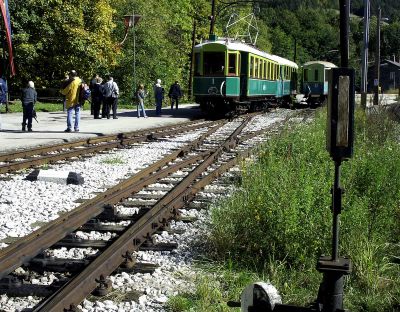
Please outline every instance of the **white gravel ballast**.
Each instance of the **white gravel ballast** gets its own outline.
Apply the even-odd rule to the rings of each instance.
[[[71,171],[80,173],[86,182],[82,185],[64,185],[42,181],[31,182],[24,180],[26,173],[2,175],[7,176],[10,180],[0,180],[1,195],[0,200],[0,248],[7,247],[7,242],[15,238],[26,236],[47,222],[55,219],[64,213],[78,206],[77,199],[88,199],[94,197],[95,192],[100,192],[152,164],[174,150],[187,144],[200,136],[205,129],[158,142],[140,144],[128,149],[116,149],[107,154],[100,154],[82,160],[51,166],[53,170]],[[170,234],[164,231],[153,239],[157,242],[173,242],[178,244],[178,248],[172,251],[140,251],[133,253],[139,262],[149,262],[159,266],[153,273],[140,274],[122,273],[110,276],[113,289],[111,299],[104,299],[91,297],[80,305],[81,311],[116,311],[159,312],[163,311],[168,298],[181,292],[189,292],[194,290],[194,279],[196,272],[192,265],[199,249],[194,248],[205,234],[208,215],[206,210],[188,210],[183,213],[196,217],[197,221],[190,224],[182,222],[172,222],[171,229],[184,230],[182,234]],[[0,299],[0,311],[19,311],[32,307],[39,302],[41,298],[13,298],[2,295]],[[289,110],[278,110],[272,113],[255,118],[245,129],[245,131],[255,131],[266,127],[275,122],[284,120]],[[82,258],[97,251],[88,249],[79,252],[75,249],[60,248],[52,251],[53,255],[62,258]],[[36,282],[47,284],[58,278],[50,274],[46,279]],[[95,239],[110,239],[110,236],[103,235]],[[85,233],[77,233],[83,238],[88,238]],[[137,293],[130,299],[129,293]]]

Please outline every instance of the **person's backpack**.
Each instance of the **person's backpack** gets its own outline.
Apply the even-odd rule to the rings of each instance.
[[[91,94],[90,88],[89,87],[86,83],[82,83],[79,88],[79,103],[82,105],[84,105],[85,101],[88,100]]]

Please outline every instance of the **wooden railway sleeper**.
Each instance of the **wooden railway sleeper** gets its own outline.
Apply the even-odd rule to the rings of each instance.
[[[61,288],[61,285],[65,283],[65,280],[54,282],[50,285],[42,285],[32,284],[25,281],[18,277],[14,276],[5,276],[0,282],[0,294],[6,294],[10,296],[17,297],[26,297],[31,296],[46,297],[50,295]]]
[[[82,259],[58,259],[53,256],[49,256],[41,255],[30,260],[26,266],[30,271],[34,271],[40,273],[47,271],[61,273],[78,273],[92,261],[94,257],[93,256]]]

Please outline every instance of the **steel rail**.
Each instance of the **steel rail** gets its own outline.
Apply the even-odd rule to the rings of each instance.
[[[34,158],[29,158],[25,160],[0,165],[0,173],[4,173],[18,170],[26,168],[33,167],[47,163],[53,163],[57,161],[86,154],[117,148],[122,146],[147,141],[150,136],[153,140],[155,136],[153,132],[144,132],[144,134],[136,135],[132,137],[121,134],[119,140],[108,141],[101,144],[90,146],[85,146],[87,141],[79,141],[85,145],[79,145],[78,143],[74,143],[75,147],[84,146],[84,148],[67,151],[62,151],[57,154],[46,155]],[[189,126],[172,130],[169,128],[163,127],[164,132],[161,132],[162,135],[171,135],[185,131],[189,131],[207,126],[206,124]],[[47,152],[54,151],[60,151],[60,149],[70,146],[71,142],[64,145],[56,145],[52,151],[50,147],[29,150],[18,155],[22,156],[23,153],[31,155],[38,155],[38,152],[43,151]],[[18,154],[3,155],[8,158],[15,157],[14,160],[19,158],[16,155]],[[168,129],[168,131],[164,130]]]
[[[199,124],[198,126],[202,125],[207,126],[207,123],[201,124],[205,120],[201,119],[202,120],[190,121],[186,122],[175,125],[164,126],[135,131],[124,133],[119,133],[111,135],[104,136],[75,141],[66,143],[49,145],[45,146],[37,147],[20,151],[14,151],[7,153],[0,153],[0,162],[12,161],[19,158],[25,158],[30,157],[36,155],[41,155],[50,152],[58,151],[64,149],[93,144],[98,144],[110,141],[117,140],[122,140],[138,136],[145,136],[145,134],[162,132],[169,129],[173,126],[180,128],[184,127],[185,128],[197,123]],[[196,124],[192,127],[196,128]],[[210,124],[212,122],[207,122]]]
[[[146,132],[143,134],[130,137],[126,137],[122,134],[119,141],[115,140],[95,145],[89,146],[83,145],[84,147],[80,149],[74,149],[67,151],[61,151],[57,154],[49,154],[12,163],[8,163],[0,165],[0,174],[5,173],[49,163],[53,163],[57,161],[83,155],[116,148],[135,143],[143,142],[149,139],[149,135],[153,139],[157,133]],[[191,126],[161,132],[162,136],[173,135],[185,131],[189,131],[208,126],[203,124]],[[47,147],[47,152],[59,150],[62,145],[55,145],[56,150],[48,150],[52,147]],[[29,150],[25,153],[33,153],[33,155],[39,155],[34,152]],[[9,155],[4,155],[9,159],[15,155],[11,154]],[[19,158],[15,157],[14,161]],[[33,149],[36,151],[41,149]],[[68,147],[71,144],[67,143]],[[77,145],[74,147],[81,146],[81,145]]]
[[[27,263],[32,258],[57,242],[78,228],[92,218],[102,213],[108,205],[112,205],[117,203],[123,198],[129,197],[134,190],[138,191],[145,186],[155,182],[173,172],[181,169],[189,164],[194,163],[201,160],[211,152],[209,151],[191,157],[173,166],[168,166],[169,163],[185,154],[191,150],[199,146],[202,141],[211,133],[221,126],[218,124],[209,130],[196,140],[158,161],[152,165],[94,198],[87,201],[73,210],[61,216],[43,227],[20,239],[16,242],[0,251],[0,279],[20,266]]]
[[[217,173],[207,175],[202,177],[202,173],[212,164],[216,162],[221,154],[228,148],[235,147],[238,142],[236,139],[238,135],[250,120],[248,117],[234,132],[226,141],[202,162],[179,183],[176,187],[166,194],[140,219],[132,225],[110,246],[104,251],[80,273],[66,284],[57,292],[44,301],[33,310],[36,311],[71,311],[98,286],[104,281],[106,276],[110,275],[114,271],[125,261],[126,255],[131,253],[135,250],[162,226],[166,224],[170,219],[179,215],[178,209],[183,207],[189,198],[189,194],[193,195],[222,172],[215,170],[213,171]],[[205,181],[194,186],[193,183],[199,179]],[[225,170],[228,166],[222,166]]]

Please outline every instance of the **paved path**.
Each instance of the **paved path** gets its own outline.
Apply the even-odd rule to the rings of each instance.
[[[33,132],[21,132],[22,113],[1,114],[2,122],[2,129],[0,132],[0,153],[37,146],[61,143],[85,138],[94,137],[155,127],[184,122],[193,119],[198,118],[202,116],[198,105],[188,104],[180,106],[179,110],[163,109],[162,117],[155,117],[155,110],[145,110],[150,118],[137,118],[136,109],[129,110],[125,109],[118,112],[118,119],[93,119],[88,110],[82,112],[81,117],[80,132],[65,133],[66,125],[66,112],[37,112],[38,123],[33,119]]]

